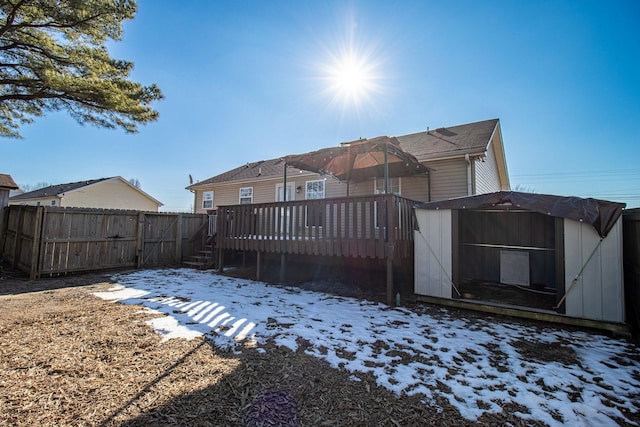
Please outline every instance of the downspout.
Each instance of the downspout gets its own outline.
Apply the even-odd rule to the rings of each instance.
[[[469,154],[465,154],[465,160],[467,164],[467,195],[470,196],[472,195],[472,181],[471,160]]]

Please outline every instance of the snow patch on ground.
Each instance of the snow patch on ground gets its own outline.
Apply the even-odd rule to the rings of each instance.
[[[238,351],[243,346],[259,346],[269,339],[296,352],[301,339],[306,342],[305,352],[328,362],[331,366],[354,373],[372,373],[379,384],[398,394],[423,394],[428,406],[436,394],[444,397],[471,422],[485,413],[501,412],[503,403],[513,402],[524,408],[518,416],[552,425],[609,425],[626,420],[620,409],[636,412],[640,409],[640,364],[637,357],[638,349],[626,341],[580,331],[574,332],[550,328],[540,329],[493,319],[468,319],[451,316],[445,308],[422,314],[373,302],[309,291],[292,287],[270,286],[260,282],[217,275],[211,272],[186,269],[141,271],[115,276],[118,285],[107,292],[95,293],[99,297],[128,304],[139,304],[167,315],[149,322],[165,339],[191,338],[204,334],[220,347]],[[536,357],[536,347],[558,349],[557,359]]]

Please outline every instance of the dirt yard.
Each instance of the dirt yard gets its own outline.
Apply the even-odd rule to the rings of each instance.
[[[152,316],[137,307],[108,302],[93,296],[92,292],[103,291],[110,288],[109,275],[89,275],[29,281],[17,275],[4,275],[0,284],[0,425],[31,426],[160,426],[164,425],[207,426],[298,426],[346,425],[352,426],[469,425],[447,401],[438,401],[430,407],[417,397],[397,397],[386,389],[377,386],[373,378],[358,382],[350,380],[350,373],[331,368],[324,362],[304,354],[304,343],[294,352],[271,345],[265,353],[249,349],[237,354],[220,351],[204,339],[187,341],[175,339],[165,342],[144,322]],[[505,407],[503,413],[483,416],[476,425],[537,425],[518,419],[510,414],[519,408]]]

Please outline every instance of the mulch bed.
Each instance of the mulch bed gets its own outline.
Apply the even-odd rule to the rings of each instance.
[[[376,384],[372,375],[359,375],[357,380],[348,372],[331,368],[327,363],[304,354],[305,343],[301,341],[297,353],[268,343],[265,353],[249,347],[238,354],[222,351],[203,338],[189,341],[177,339],[164,342],[145,322],[155,316],[140,307],[108,302],[93,296],[91,292],[104,291],[111,286],[106,275],[90,275],[32,281],[4,275],[0,284],[0,425],[31,426],[160,426],[164,425],[207,426],[351,426],[470,425],[448,402],[441,400],[426,402],[422,396],[397,396]],[[537,425],[517,418],[510,413],[523,408],[505,407],[503,413],[486,415],[473,425]]]

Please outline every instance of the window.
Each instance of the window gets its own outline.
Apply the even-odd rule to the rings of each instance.
[[[202,208],[205,209],[212,209],[213,207],[214,193],[213,191],[206,191],[204,192],[203,193],[203,197]]]
[[[243,187],[245,188],[240,188],[239,197],[239,203],[242,204],[249,204],[253,203],[253,187]]]
[[[321,199],[325,197],[325,180],[317,180],[315,181],[306,181],[306,200]],[[321,206],[311,205],[307,206],[306,217],[307,226],[311,227],[314,226],[323,226],[323,215],[325,207],[324,205]]]
[[[390,194],[400,195],[400,177],[394,178],[388,178],[388,189]],[[384,194],[384,178],[375,178],[375,185],[374,194]]]
[[[54,200],[51,201],[51,206],[56,206],[56,201]]]
[[[325,180],[318,180],[314,181],[306,181],[306,199],[323,199],[325,196]]]

